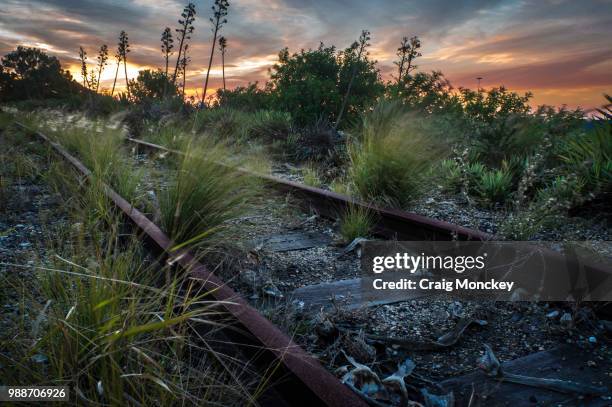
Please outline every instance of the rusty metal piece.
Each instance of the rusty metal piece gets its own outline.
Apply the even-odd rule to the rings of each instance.
[[[168,236],[155,224],[107,185],[105,185],[105,193],[146,236],[168,255],[168,262],[179,265],[202,284],[205,289],[251,334],[260,351],[270,352],[275,360],[282,362],[281,367],[283,371],[275,376],[282,379],[281,387],[274,387],[293,405],[297,405],[366,406],[363,400],[324,368],[315,358],[311,356],[248,303],[218,277],[212,273],[188,251],[177,252],[172,250],[172,243]],[[39,132],[33,131],[21,123],[15,122],[22,128],[33,133],[50,144],[57,152],[85,176],[90,177],[92,172],[76,158],[70,154],[60,145]]]

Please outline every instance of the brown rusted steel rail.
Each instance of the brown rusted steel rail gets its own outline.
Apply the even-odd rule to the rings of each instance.
[[[305,185],[270,175],[254,173],[244,169],[238,169],[263,180],[279,191],[294,195],[306,206],[313,208],[320,214],[328,217],[337,218],[350,207],[360,207],[372,213],[377,221],[375,232],[379,235],[400,240],[472,240],[485,241],[494,239],[493,235],[412,213],[396,209],[384,208],[357,200],[348,196],[331,191]],[[181,155],[183,152],[134,138],[125,138],[130,142],[143,147]]]
[[[310,355],[249,304],[218,277],[212,273],[188,251],[177,252],[172,250],[171,241],[162,230],[110,187],[105,184],[105,192],[108,198],[160,249],[168,255],[168,262],[180,266],[201,283],[206,290],[237,320],[238,324],[248,332],[259,351],[271,353],[271,361],[280,362],[277,378],[282,378],[282,383],[273,388],[282,395],[284,399],[293,405],[366,406],[363,400],[324,368],[315,358]],[[88,177],[93,173],[76,158],[70,154],[60,145],[41,133],[32,130],[20,123],[16,122],[24,130],[32,132],[52,146],[56,152],[73,165],[79,172]]]

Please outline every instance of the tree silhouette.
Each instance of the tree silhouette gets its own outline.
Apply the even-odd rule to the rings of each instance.
[[[223,91],[227,90],[226,89],[225,72],[225,63],[224,65],[225,54],[227,46],[227,41],[225,37],[221,36],[219,39],[219,47],[221,55],[222,63],[222,69],[223,87]]]
[[[81,73],[83,80],[83,86],[88,89],[90,88],[88,81],[88,75],[86,59],[87,61],[87,54],[85,50],[80,45],[79,50],[79,57],[81,64]]]
[[[62,69],[58,59],[48,55],[40,49],[18,46],[16,50],[12,51],[0,59],[0,102],[15,100],[55,98],[64,98],[82,92],[84,88],[77,84],[72,78],[69,71]]]
[[[188,55],[188,44],[186,44],[184,48],[183,55],[180,65],[181,72],[183,76],[182,87],[182,91],[183,99],[185,95],[186,77],[186,69],[188,64],[191,60],[191,59]]]
[[[363,30],[359,38],[359,40],[353,43],[350,48],[353,52],[357,51],[356,59],[353,63],[353,67],[347,89],[343,99],[342,104],[333,130],[337,130],[338,127],[342,119],[350,94],[351,90],[357,71],[359,63],[364,53],[367,55],[366,49],[370,44],[368,41],[371,39],[369,30]]]
[[[129,46],[129,40],[128,36],[126,32],[122,30],[119,37],[118,52],[120,56],[124,63],[124,69],[126,84],[126,89],[128,97],[130,96],[129,82],[127,72],[127,55],[130,51]]]
[[[180,68],[181,61],[181,57],[184,49],[185,41],[189,40],[194,30],[193,21],[194,23],[196,11],[194,3],[189,3],[183,10],[181,17],[178,21],[180,28],[175,30],[180,36],[179,48],[174,72],[172,82],[174,84],[176,83],[176,79]]]
[[[228,0],[215,0],[214,4],[212,7],[213,13],[213,17],[210,18],[210,20],[213,25],[212,32],[213,30],[213,38],[210,57],[204,86],[202,95],[202,99],[201,103],[204,105],[209,79],[210,72],[214,55],[214,51],[216,47],[217,37],[218,32],[227,21],[226,17],[228,13],[229,4]]]
[[[165,60],[165,69],[164,73],[167,79],[168,78],[169,60],[171,54],[172,56],[173,43],[173,39],[171,29],[168,27],[166,27],[163,32],[161,38],[161,50]],[[167,80],[164,85],[165,86],[164,93],[164,98],[167,93]]]
[[[111,92],[111,97],[114,93],[114,92],[118,75],[119,68],[122,60],[122,54],[120,51],[120,44],[118,44],[118,47],[115,57],[117,61],[116,74],[115,72],[114,80]]]
[[[161,50],[165,60],[165,72],[166,78],[168,75],[169,63],[169,59],[173,52],[172,53],[173,46],[173,42],[174,42],[171,30],[169,27],[166,27],[162,33],[161,42]]]
[[[401,59],[393,63],[398,66],[398,71],[397,84],[408,82],[407,81],[409,73],[418,67],[414,64],[414,60],[422,55],[418,50],[421,46],[421,42],[417,36],[413,36],[409,40],[408,37],[403,37],[401,44],[397,51],[396,55]]]
[[[98,92],[101,79],[101,75],[103,70],[107,63],[108,57],[108,46],[105,44],[103,44],[100,49],[97,57],[98,63],[98,74],[96,82],[96,92]]]

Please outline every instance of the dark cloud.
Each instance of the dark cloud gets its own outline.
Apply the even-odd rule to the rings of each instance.
[[[485,76],[491,83],[542,89],[597,86],[610,92],[612,80],[601,66],[610,66],[609,39],[612,32],[612,3],[607,0],[524,0],[408,1],[386,0],[230,0],[229,24],[222,30],[229,43],[226,74],[232,85],[267,78],[267,69],[280,48],[287,46],[293,51],[317,46],[320,41],[345,48],[366,28],[372,32],[372,57],[378,59],[381,72],[387,79],[392,72],[394,53],[402,36],[419,35],[423,42],[421,69],[441,69],[456,85],[470,84],[475,76]],[[19,44],[43,44],[65,63],[74,64],[79,45],[84,45],[93,60],[97,48],[104,43],[114,50],[119,30],[127,30],[132,44],[131,62],[139,66],[162,66],[162,58],[159,48],[159,38],[164,26],[175,28],[181,11],[187,1],[169,0],[146,1],[98,0],[3,0],[0,12],[0,52],[5,53]],[[208,61],[211,35],[209,17],[212,0],[196,1],[197,15],[190,51],[192,61],[188,87],[201,86],[202,72]],[[213,88],[220,79],[213,75]]]

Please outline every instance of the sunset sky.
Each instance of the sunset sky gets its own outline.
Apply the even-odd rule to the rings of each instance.
[[[319,42],[344,48],[357,38],[363,28],[372,32],[371,56],[377,60],[383,78],[388,80],[395,69],[392,62],[402,36],[418,35],[422,42],[419,70],[441,70],[455,87],[476,87],[476,77],[483,77],[482,87],[504,85],[513,90],[535,92],[534,104],[550,104],[589,108],[603,104],[602,93],[612,93],[612,0],[497,1],[493,0],[450,1],[336,0],[230,0],[229,21],[221,33],[229,39],[226,60],[226,77],[229,88],[253,81],[265,82],[268,68],[276,61],[279,50],[287,45],[291,51],[317,47]],[[0,53],[5,54],[19,45],[39,47],[58,57],[78,81],[81,77],[77,59],[79,44],[87,50],[90,64],[95,64],[95,54],[102,43],[108,44],[113,57],[119,32],[123,29],[128,32],[132,51],[128,56],[128,77],[135,77],[139,69],[163,66],[159,37],[165,26],[176,28],[179,15],[186,2],[167,0],[148,1],[90,0],[44,0],[32,1],[0,0]],[[188,92],[201,91],[210,52],[212,34],[210,21],[212,0],[198,0],[194,34],[190,42],[192,63],[188,70]],[[221,85],[220,57],[213,60],[212,89]],[[114,61],[104,72],[102,86],[111,87],[115,69]],[[119,84],[124,85],[124,77],[120,75]]]

